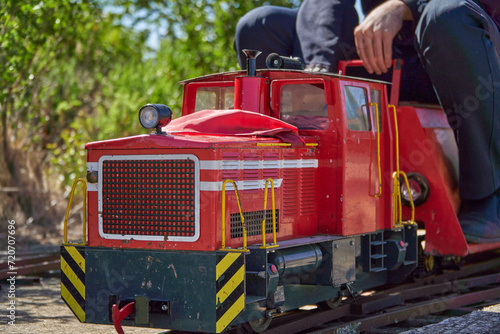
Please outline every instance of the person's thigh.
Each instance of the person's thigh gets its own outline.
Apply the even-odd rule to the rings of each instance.
[[[295,24],[297,15],[297,10],[282,7],[272,6],[264,6],[253,9],[242,17],[239,21],[236,27],[234,46],[238,56],[238,61],[242,69],[246,69],[246,58],[241,50],[246,49],[251,49],[263,52],[257,59],[257,68],[266,68],[265,60],[270,53],[277,53],[284,56],[302,57],[300,45],[296,32]]]
[[[441,0],[430,2],[424,11],[416,31],[419,51],[451,126],[455,130],[459,151],[460,185],[461,198],[475,200],[488,196],[500,188],[500,66],[499,49],[500,34],[497,27],[478,2],[473,0]]]

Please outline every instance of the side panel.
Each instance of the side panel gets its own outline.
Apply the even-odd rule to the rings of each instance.
[[[277,239],[282,240],[317,234],[317,208],[316,197],[317,161],[316,154],[317,150],[313,147],[296,149],[295,148],[272,147],[251,148],[243,150],[233,149],[220,149],[219,163],[214,160],[214,171],[218,176],[221,183],[226,180],[232,180],[237,184],[239,204],[232,183],[226,183],[225,200],[225,241],[227,247],[237,248],[243,246],[243,230],[240,214],[240,206],[244,217],[248,245],[262,244],[262,221],[264,217],[264,204],[266,204],[266,242],[272,242],[272,188],[269,182],[267,186],[267,202],[265,198],[265,190],[266,180],[272,179],[274,186],[275,209],[277,226]],[[217,231],[221,231],[222,217],[222,193],[219,193],[220,199],[217,203],[215,216],[216,220]],[[218,234],[216,243],[221,244],[222,235]]]
[[[278,227],[277,236],[280,240],[317,234],[317,199],[316,195],[318,160],[315,146],[295,148],[263,145],[242,148],[234,147],[182,150],[189,153],[179,154],[180,149],[158,150],[116,150],[88,151],[88,168],[106,176],[99,175],[99,182],[90,186],[88,190],[89,224],[89,246],[204,251],[214,251],[222,246],[222,186],[225,180],[235,181],[248,235],[248,244],[262,243],[262,219],[266,210],[266,242],[272,242],[272,186],[268,183],[267,204],[264,197],[266,180],[272,179],[274,186],[275,210]],[[239,206],[232,182],[225,185],[225,229],[226,247],[239,247],[243,245],[242,234],[234,231],[242,228]],[[190,164],[190,168],[178,167],[170,167],[170,164]]]
[[[398,121],[400,129],[400,147],[401,157],[400,162],[401,170],[407,172],[418,172],[427,178],[430,186],[429,197],[427,201],[415,209],[415,219],[425,223],[426,235],[425,251],[436,256],[454,255],[459,256],[466,256],[468,249],[455,210],[458,206],[454,197],[455,192],[453,182],[448,179],[453,173],[453,168],[448,166],[455,160],[446,156],[452,155],[456,147],[443,145],[445,136],[453,136],[442,110],[436,109],[418,110],[412,107],[400,107],[398,114]],[[410,212],[406,209],[406,219],[408,219]],[[447,140],[449,144],[454,144],[452,140]]]
[[[344,110],[342,117],[344,122],[343,137],[340,144],[342,160],[342,181],[340,199],[342,210],[342,223],[337,226],[337,233],[343,235],[353,235],[363,233],[369,233],[385,227],[384,220],[384,212],[391,210],[383,205],[388,192],[382,192],[388,188],[384,186],[384,172],[390,168],[385,155],[390,153],[390,149],[385,151],[383,144],[387,142],[383,138],[389,134],[389,129],[382,129],[380,136],[380,146],[377,142],[377,124],[375,108],[370,105],[370,85],[366,83],[341,80],[340,85],[342,106]]]

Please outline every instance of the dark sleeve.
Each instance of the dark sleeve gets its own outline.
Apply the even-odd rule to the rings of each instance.
[[[412,13],[413,18],[415,25],[417,24],[421,16],[424,9],[430,0],[402,0],[410,9]]]
[[[299,10],[296,24],[297,34],[299,39],[305,62],[309,65],[319,65],[329,69],[331,72],[336,72],[338,61],[341,60],[354,58],[356,53],[354,45],[354,40],[353,31],[358,23],[358,18],[357,13],[354,7],[354,0],[304,0]]]
[[[362,11],[365,16],[369,14],[370,11],[384,2],[383,0],[361,0],[361,3]]]

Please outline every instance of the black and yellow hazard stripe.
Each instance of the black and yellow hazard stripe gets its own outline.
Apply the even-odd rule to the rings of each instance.
[[[83,247],[65,246],[61,246],[61,294],[62,298],[81,322],[85,322],[85,255]]]
[[[245,309],[245,266],[244,255],[241,253],[229,253],[225,254],[217,254],[216,278],[217,282],[216,307],[216,332],[220,333]]]

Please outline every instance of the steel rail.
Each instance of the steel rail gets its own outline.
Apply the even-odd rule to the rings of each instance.
[[[17,276],[42,275],[41,274],[54,270],[60,269],[60,253],[51,253],[51,254],[39,256],[29,256],[25,258],[19,260],[13,261],[15,264],[14,269],[9,269],[9,262],[7,261],[0,263],[0,280],[7,279],[12,275],[11,272],[15,272]]]
[[[419,317],[490,300],[500,299],[500,274],[499,270],[500,258],[465,266],[460,270],[448,270],[442,274],[391,287],[375,292],[370,296],[358,296],[345,304],[331,310],[323,311],[318,310],[291,312],[273,319],[270,328],[262,333],[267,334],[320,333],[335,333],[342,328],[350,328],[360,332],[413,319]],[[239,333],[237,328],[230,333]],[[480,288],[484,288],[479,291],[472,291]],[[493,273],[487,271],[497,270]]]

